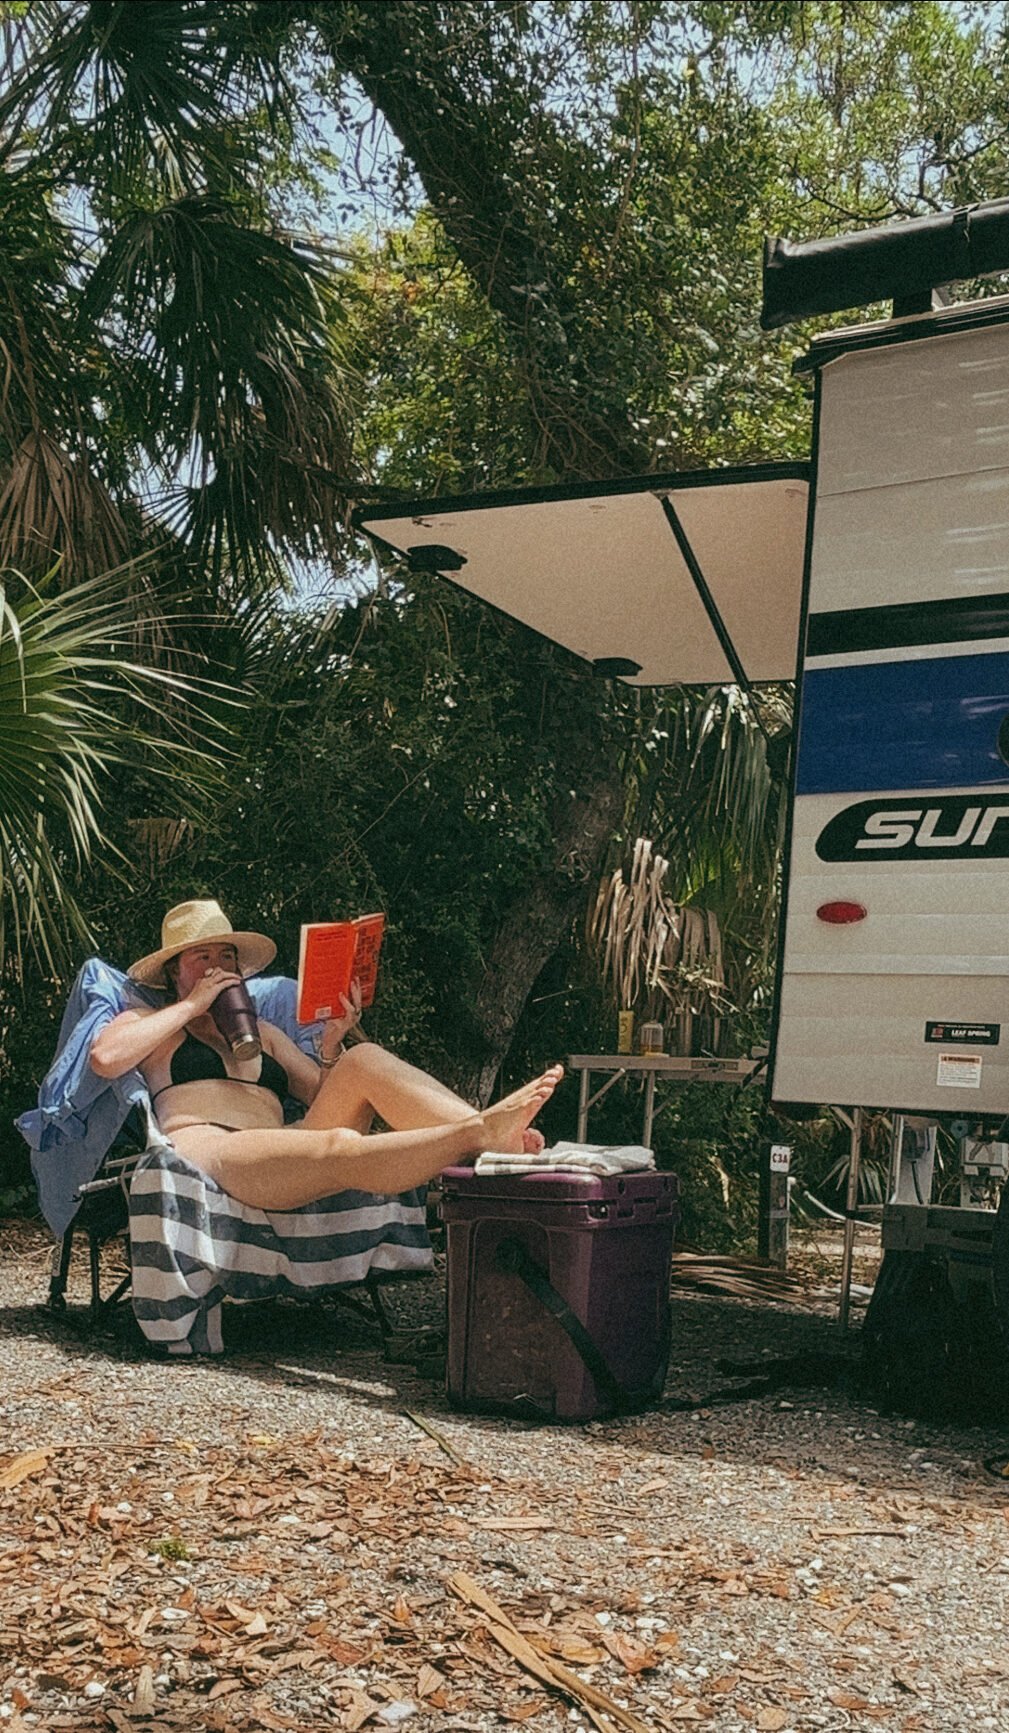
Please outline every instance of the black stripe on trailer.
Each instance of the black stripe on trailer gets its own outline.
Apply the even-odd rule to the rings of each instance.
[[[915,646],[940,646],[948,644],[1009,637],[1009,592],[966,598],[955,598],[812,614],[809,619],[806,652],[808,657]]]

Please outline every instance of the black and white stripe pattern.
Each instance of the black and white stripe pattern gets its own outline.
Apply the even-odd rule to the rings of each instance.
[[[371,1271],[423,1271],[433,1267],[423,1192],[413,1191],[396,1198],[350,1190],[293,1211],[265,1211],[237,1202],[171,1147],[148,1149],[140,1159],[129,1190],[133,1309],[146,1338],[176,1355],[222,1353],[221,1305],[224,1298],[247,1302],[279,1295],[317,1294],[362,1280]]]

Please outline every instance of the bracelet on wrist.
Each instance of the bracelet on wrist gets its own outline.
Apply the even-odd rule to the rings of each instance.
[[[314,1045],[317,1062],[322,1069],[329,1070],[335,1066],[345,1050],[343,1041],[339,1045],[337,1051],[332,1057],[324,1054],[322,1050],[321,1037],[315,1040]]]

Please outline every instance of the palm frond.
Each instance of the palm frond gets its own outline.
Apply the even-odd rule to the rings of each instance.
[[[702,905],[717,914],[728,997],[737,1005],[750,1006],[764,989],[773,954],[786,813],[787,762],[791,738],[791,692],[784,686],[764,689],[757,700],[733,687],[656,694],[650,708],[642,705],[638,737],[625,762],[628,797],[622,834],[649,834],[669,860],[669,893],[679,903]]]
[[[19,171],[0,174],[0,232],[4,237],[0,262],[0,449],[15,447],[29,428],[41,426],[57,432],[67,427],[82,357],[73,342],[66,311],[74,263],[74,251],[69,231],[52,209],[51,181],[34,160]]]
[[[714,913],[673,903],[666,885],[669,863],[656,851],[650,839],[638,837],[627,865],[617,868],[601,887],[589,916],[587,935],[589,946],[599,960],[601,974],[619,1009],[633,1009],[639,1020],[670,1020],[673,1025],[673,1051],[690,1052],[694,1019],[701,1015],[710,1020],[713,1040],[717,1041],[720,1015],[725,1008],[724,983],[719,926]]]
[[[354,461],[349,430],[350,390],[339,356],[339,316],[326,267],[309,252],[245,224],[220,200],[194,196],[154,210],[136,209],[121,221],[91,277],[80,305],[83,322],[113,325],[129,371],[135,429],[152,462],[164,475],[187,474],[168,506],[167,523],[198,559],[249,569],[270,564],[270,550],[308,556],[332,549],[343,522]]]
[[[112,498],[83,456],[71,457],[49,434],[37,429],[24,436],[0,481],[0,564],[31,572],[48,569],[58,560],[62,579],[68,586],[124,564],[130,543],[127,529]]]
[[[193,829],[191,821],[184,817],[145,817],[128,821],[128,826],[133,838],[136,855],[152,880],[163,873],[168,863],[191,841]]]
[[[71,934],[83,935],[87,926],[73,890],[74,875],[99,852],[111,863],[114,852],[105,831],[102,809],[103,787],[113,765],[135,764],[150,781],[173,787],[180,805],[217,778],[224,739],[220,729],[193,740],[193,715],[198,716],[210,683],[144,666],[128,654],[136,628],[135,582],[129,569],[97,577],[61,593],[51,572],[34,587],[18,573],[0,574],[0,959],[6,935],[18,957],[29,940],[51,963]],[[187,698],[190,738],[166,730],[167,698]]]
[[[5,95],[0,102],[0,131],[15,140],[33,126],[39,148],[56,151],[68,171],[83,169],[120,198],[153,175],[171,195],[205,188],[209,175],[225,185],[241,168],[236,132],[223,124],[246,106],[261,106],[275,128],[290,118],[294,99],[278,55],[283,39],[269,19],[258,29],[260,9],[207,0],[122,0],[67,5],[64,0],[35,0],[21,15],[6,22]],[[250,132],[244,141],[248,155],[256,155],[256,139]]]

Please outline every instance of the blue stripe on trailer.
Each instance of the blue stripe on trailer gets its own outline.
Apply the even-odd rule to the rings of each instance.
[[[796,794],[982,787],[1009,782],[1009,762],[1000,755],[999,736],[1004,721],[1003,746],[1009,748],[1009,652],[997,651],[987,654],[914,659],[905,661],[804,669]]]

